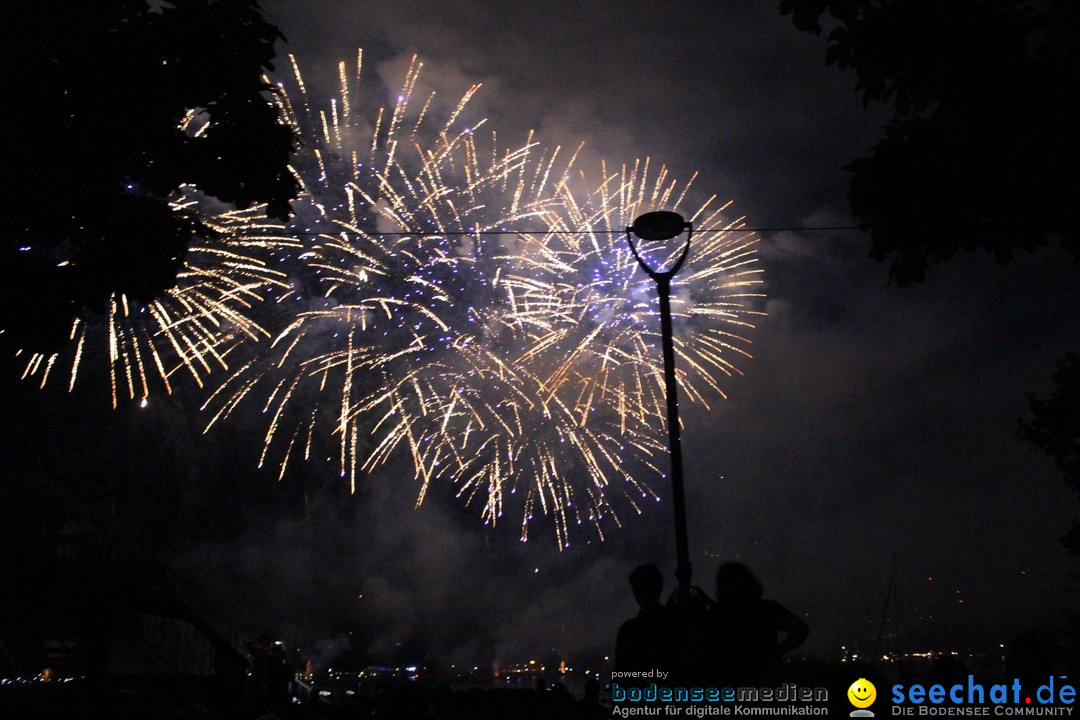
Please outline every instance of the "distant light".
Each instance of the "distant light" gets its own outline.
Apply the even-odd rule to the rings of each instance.
[[[148,404],[148,399],[145,397],[141,399],[140,403],[140,407],[142,408],[146,408]]]

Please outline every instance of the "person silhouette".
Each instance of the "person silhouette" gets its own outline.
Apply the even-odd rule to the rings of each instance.
[[[663,579],[660,571],[655,564],[649,563],[635,568],[628,577],[636,601],[640,608],[638,615],[625,621],[619,629],[616,642],[613,670],[617,672],[661,670],[670,672],[674,658],[673,653],[674,628],[669,610],[660,603],[663,586]]]
[[[727,686],[757,686],[780,669],[782,656],[800,646],[808,636],[808,625],[777,601],[763,598],[763,587],[760,581],[744,563],[732,561],[719,565],[716,576],[716,602],[709,612],[711,619],[709,631],[714,644],[710,662],[714,675]],[[783,640],[777,639],[780,633],[784,634]]]

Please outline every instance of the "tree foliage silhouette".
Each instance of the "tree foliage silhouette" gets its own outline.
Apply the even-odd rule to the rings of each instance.
[[[1057,240],[1080,262],[1080,146],[1075,137],[1080,123],[1080,13],[1080,5],[1073,0],[1051,0],[1038,4],[1017,0],[782,0],[781,9],[800,30],[821,33],[823,16],[831,15],[826,64],[855,71],[865,104],[892,105],[895,115],[869,156],[851,161],[851,207],[860,225],[871,233],[873,258],[891,261],[890,276],[900,285],[924,280],[930,264],[951,258],[960,250],[988,250],[999,263],[1007,263],[1019,248],[1031,250]]]
[[[192,211],[171,207],[169,201],[183,184],[192,184],[208,195],[238,207],[267,202],[268,214],[285,220],[298,187],[287,166],[295,142],[292,131],[280,122],[266,95],[271,89],[262,76],[271,67],[279,31],[265,21],[255,0],[178,0],[150,5],[144,0],[89,3],[57,1],[5,4],[0,15],[7,36],[0,46],[0,76],[8,103],[0,123],[0,147],[5,179],[0,199],[0,252],[4,274],[0,287],[0,328],[20,346],[47,351],[65,340],[73,319],[88,309],[101,309],[113,293],[125,293],[130,300],[148,302],[173,285],[192,236],[208,232]],[[210,123],[198,137],[179,128],[187,111],[203,112]]]
[[[1032,419],[1022,420],[1020,426],[1021,437],[1050,456],[1062,473],[1067,484],[1080,495],[1080,355],[1069,353],[1059,361],[1057,369],[1053,376],[1054,392],[1047,398],[1032,397],[1029,402]],[[1074,519],[1070,529],[1062,541],[1073,554],[1080,555],[1080,520]]]

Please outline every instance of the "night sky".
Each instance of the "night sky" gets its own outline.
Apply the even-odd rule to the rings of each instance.
[[[858,231],[763,231],[760,251],[769,298],[740,377],[711,411],[683,403],[690,541],[695,583],[710,591],[717,562],[739,557],[759,573],[769,595],[805,617],[811,630],[807,653],[832,659],[841,645],[873,645],[895,556],[896,621],[910,649],[991,647],[1078,604],[1075,563],[1057,542],[1078,506],[1050,461],[1015,436],[1030,393],[1048,394],[1054,362],[1080,338],[1077,270],[1062,251],[1050,248],[1000,267],[982,255],[965,255],[931,269],[926,283],[905,289],[889,284],[886,266],[868,259],[869,239]],[[275,470],[256,471],[261,425],[239,421],[202,437],[198,387],[110,411],[106,382],[83,382],[74,393],[20,383],[14,362],[3,379],[5,542],[31,550],[39,528],[75,509],[103,521],[118,535],[152,549],[175,571],[196,607],[228,632],[249,636],[263,631],[295,640],[313,657],[325,661],[354,640],[370,658],[511,661],[552,652],[569,656],[610,652],[619,623],[637,611],[625,577],[639,562],[656,561],[673,588],[674,544],[668,497],[599,542],[584,528],[561,553],[544,524],[521,544],[515,520],[491,530],[442,487],[415,511],[412,474],[379,472],[350,497],[334,466],[307,465],[278,484]],[[699,170],[698,191],[730,198],[752,228],[814,228],[851,225],[844,164],[868,151],[888,117],[862,108],[853,77],[824,66],[825,39],[798,33],[774,2],[391,3],[265,1],[266,15],[287,37],[276,68],[286,71],[285,51],[297,54],[309,87],[336,88],[336,61],[364,47],[366,72],[395,94],[413,52],[426,62],[421,83],[456,98],[474,81],[485,84],[467,112],[490,122],[507,142],[522,142],[531,128],[546,145],[587,143],[581,167],[650,156],[682,179]]]

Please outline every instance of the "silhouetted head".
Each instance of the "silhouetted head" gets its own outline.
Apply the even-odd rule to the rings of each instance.
[[[763,587],[761,582],[747,566],[740,562],[732,561],[719,566],[716,577],[716,598],[718,603],[729,606],[747,606],[759,600],[763,594]]]
[[[629,579],[635,599],[641,608],[659,604],[663,583],[662,574],[656,565],[651,563],[636,567],[630,574]]]

